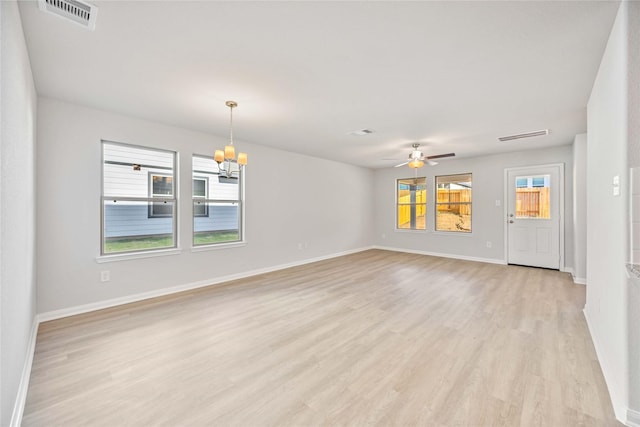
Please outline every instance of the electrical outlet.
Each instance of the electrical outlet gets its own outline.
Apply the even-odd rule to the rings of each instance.
[[[487,241],[486,243],[486,247],[488,248],[492,248],[492,243],[491,241]]]
[[[105,270],[100,272],[100,278],[101,282],[106,282],[110,281],[110,272],[109,270]]]

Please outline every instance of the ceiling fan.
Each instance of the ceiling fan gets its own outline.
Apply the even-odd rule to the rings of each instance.
[[[454,157],[456,153],[439,154],[441,155],[424,156],[422,152],[419,149],[420,143],[412,143],[413,150],[409,156],[407,161],[393,167],[400,167],[408,164],[409,168],[419,168],[423,167],[425,162],[432,166],[439,164],[433,159],[437,159],[450,157]]]

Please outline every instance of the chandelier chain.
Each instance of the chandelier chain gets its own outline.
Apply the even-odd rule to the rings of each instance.
[[[233,110],[234,106],[232,105],[230,105],[230,145],[233,145]]]

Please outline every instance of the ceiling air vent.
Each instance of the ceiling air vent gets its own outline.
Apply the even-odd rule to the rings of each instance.
[[[352,131],[348,133],[349,135],[358,136],[362,136],[370,134],[372,134],[374,131],[370,129],[362,129],[358,130]]]
[[[536,131],[525,133],[519,134],[500,137],[497,139],[502,142],[508,141],[525,138],[539,136],[547,135],[549,132],[548,128],[543,130]]]
[[[98,7],[76,0],[39,0],[39,9],[70,20],[90,30],[94,30],[95,29]]]

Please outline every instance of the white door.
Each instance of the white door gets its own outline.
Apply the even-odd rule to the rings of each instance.
[[[507,170],[507,232],[508,236],[507,263],[512,264],[558,269],[560,268],[561,190],[562,164],[546,166]]]

